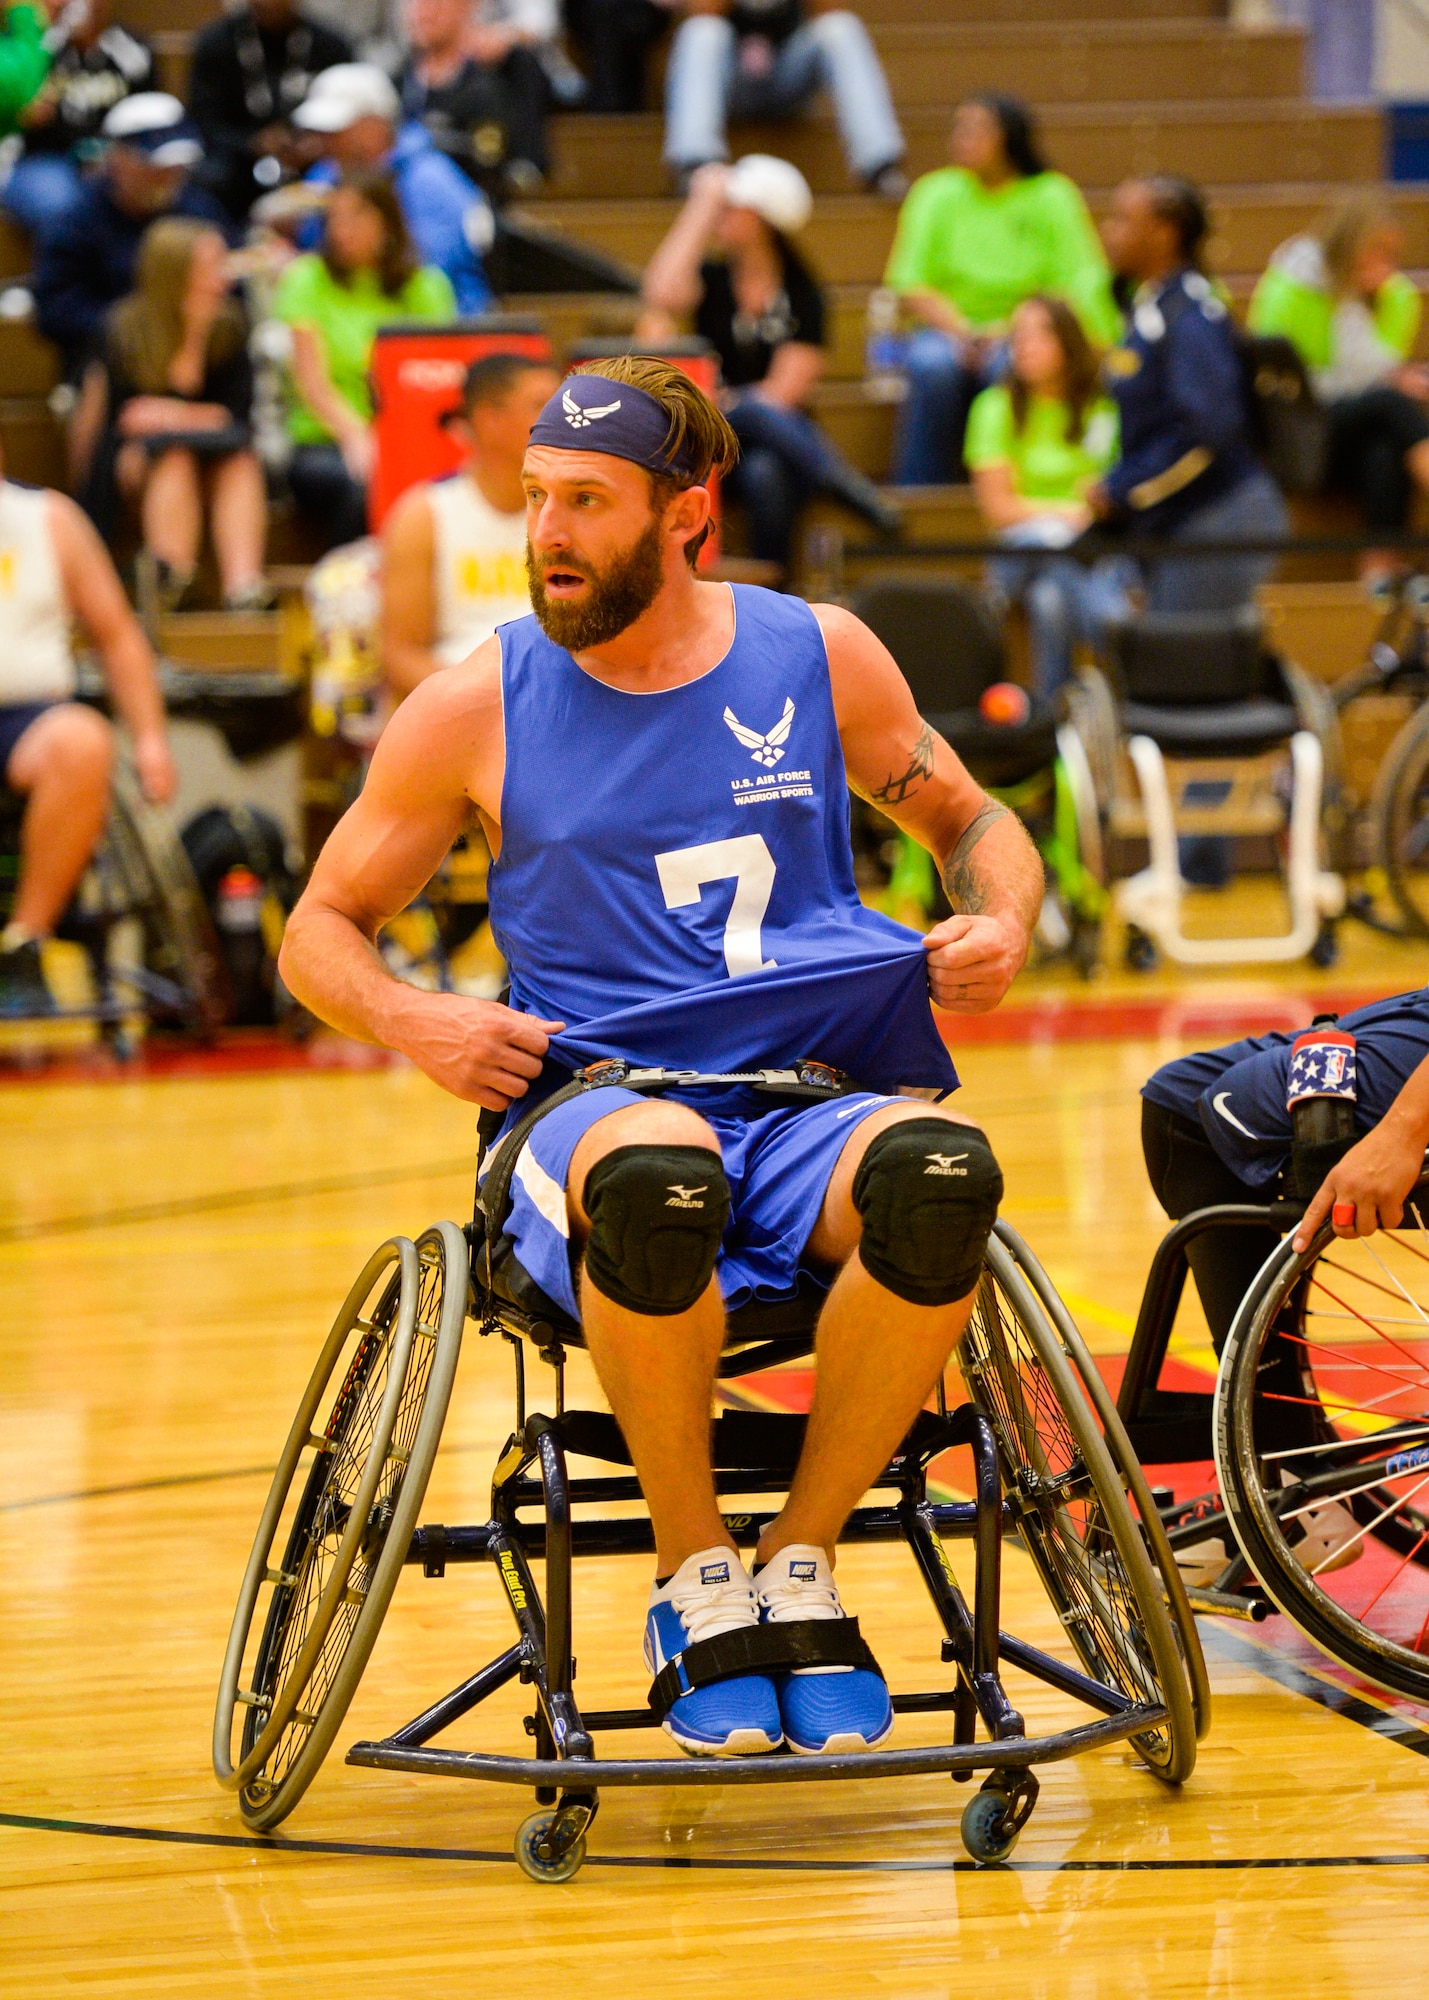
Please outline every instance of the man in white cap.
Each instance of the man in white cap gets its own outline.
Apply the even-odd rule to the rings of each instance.
[[[147,226],[162,215],[186,216],[209,222],[233,241],[233,225],[216,199],[191,181],[191,171],[202,157],[202,142],[177,98],[162,92],[139,92],[118,102],[101,127],[107,148],[102,171],[88,180],[63,229],[47,235],[36,262],[34,289],[40,331],[61,346],[69,369],[79,367],[101,334],[108,309],[131,290],[139,245]]]
[[[821,287],[792,241],[809,221],[813,199],[805,178],[792,163],[774,156],[751,153],[729,168],[714,163],[697,170],[685,206],[647,268],[643,288],[646,309],[637,331],[646,342],[665,340],[686,320],[718,353],[724,387],[723,407],[742,450],[728,484],[729,497],[745,509],[752,555],[787,569],[798,511],[815,492],[836,497],[885,535],[898,532],[902,517],[866,476],[846,460],[810,413],[809,404],[824,367],[825,305]]]
[[[441,268],[451,281],[459,311],[466,314],[484,311],[493,299],[480,259],[494,239],[494,217],[485,196],[434,144],[424,128],[414,121],[402,122],[400,100],[391,79],[376,64],[338,64],[320,73],[292,120],[299,129],[322,137],[325,157],[307,178],[332,183],[345,169],[382,168],[391,174],[412,240],[423,262]]]

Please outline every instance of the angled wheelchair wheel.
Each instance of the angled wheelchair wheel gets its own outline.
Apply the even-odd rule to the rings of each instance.
[[[1376,1684],[1421,1701],[1429,1700],[1429,1236],[1414,1226],[1359,1240],[1339,1240],[1327,1229],[1298,1257],[1287,1239],[1269,1258],[1241,1306],[1222,1357],[1214,1414],[1215,1458],[1227,1512],[1245,1558],[1273,1602],[1314,1644]],[[1429,1218],[1420,1188],[1404,1220]]]
[[[404,1562],[441,1434],[459,1350],[468,1297],[468,1249],[460,1229],[441,1222],[414,1243],[395,1238],[375,1253],[351,1290],[324,1345],[282,1452],[244,1577],[222,1672],[215,1721],[213,1759],[220,1782],[237,1790],[242,1817],[256,1830],[272,1829],[292,1811],[322,1764],[364,1670]],[[236,1711],[243,1713],[235,1762],[233,1743]]]
[[[136,918],[142,935],[141,963],[134,974],[147,1012],[175,1017],[204,1034],[212,1034],[229,1015],[228,982],[218,938],[192,867],[166,813],[145,802],[132,772],[120,764],[113,778],[109,824],[80,895],[112,919]]]
[[[1392,744],[1377,779],[1371,809],[1375,858],[1412,935],[1429,936],[1429,708],[1427,704],[1406,724]]]
[[[1168,1721],[1130,1740],[1149,1769],[1168,1783],[1181,1783],[1195,1766],[1198,1721],[1187,1660],[1147,1538],[1128,1504],[1127,1489],[1082,1382],[1055,1323],[1000,1232],[989,1243],[984,1277],[958,1355],[970,1395],[991,1421],[998,1442],[1006,1493],[1018,1517],[1018,1532],[1086,1672],[1132,1699],[1165,1706]]]

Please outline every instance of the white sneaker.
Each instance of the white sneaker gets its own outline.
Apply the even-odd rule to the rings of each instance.
[[[792,1669],[775,1679],[784,1734],[792,1750],[802,1754],[868,1750],[888,1737],[894,1720],[888,1689],[881,1675],[866,1668],[836,1665]],[[787,1545],[759,1573],[758,1590],[764,1621],[771,1624],[845,1618],[824,1549],[811,1545]]]
[[[727,1546],[717,1546],[689,1556],[664,1586],[652,1587],[644,1644],[644,1658],[653,1678],[689,1646],[760,1622],[759,1596],[738,1555]],[[676,1698],[663,1720],[664,1729],[680,1747],[693,1754],[716,1755],[756,1754],[776,1749],[784,1737],[774,1682],[765,1674],[739,1674],[694,1689]]]

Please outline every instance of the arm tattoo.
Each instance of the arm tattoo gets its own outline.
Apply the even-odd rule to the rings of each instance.
[[[884,807],[901,804],[917,785],[931,776],[934,768],[934,735],[929,725],[924,721],[911,752],[908,764],[901,774],[893,774],[878,788],[868,795],[871,803]]]
[[[954,911],[961,914],[981,914],[987,910],[987,882],[974,870],[972,858],[977,845],[992,826],[1009,815],[1009,808],[989,800],[974,816],[945,863],[942,872],[943,885]]]

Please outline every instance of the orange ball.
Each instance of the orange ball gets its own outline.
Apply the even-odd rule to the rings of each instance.
[[[1030,713],[1030,702],[1027,693],[1018,685],[1003,681],[988,686],[979,699],[979,711],[984,721],[995,726],[1016,727],[1026,722]]]

